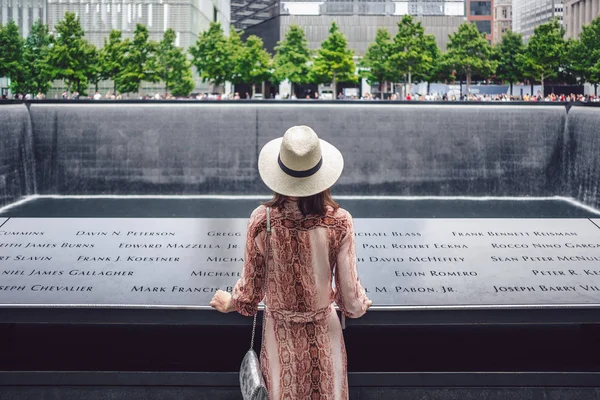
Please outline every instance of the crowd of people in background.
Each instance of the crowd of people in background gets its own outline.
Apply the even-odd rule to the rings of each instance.
[[[588,95],[570,93],[570,95],[552,93],[544,97],[539,91],[536,95],[525,94],[521,96],[510,96],[506,94],[462,94],[435,93],[423,95],[419,94],[410,94],[403,96],[397,93],[380,95],[367,93],[361,96],[352,95],[346,96],[340,92],[337,97],[338,100],[358,100],[379,101],[383,99],[391,101],[429,101],[444,102],[448,101],[475,102],[509,102],[514,101],[537,102],[600,102],[600,95]],[[108,92],[104,95],[96,91],[86,96],[82,96],[76,91],[70,94],[64,90],[61,95],[56,94],[52,99],[61,100],[78,100],[82,99],[95,100],[224,100],[260,100],[265,99],[261,93],[253,95],[246,93],[242,95],[238,92],[222,94],[214,93],[204,93],[194,94],[187,97],[176,97],[168,94],[158,93],[151,95],[132,96],[124,94]],[[265,98],[274,100],[320,100],[324,98],[315,92],[298,98],[295,94],[282,96],[277,92]],[[48,98],[43,94],[39,93],[33,97],[31,94],[14,96],[15,100],[44,100]],[[2,99],[7,99],[4,95]]]

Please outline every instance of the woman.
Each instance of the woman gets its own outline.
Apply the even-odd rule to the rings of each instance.
[[[276,139],[264,146],[259,157],[259,172],[266,185],[275,192],[273,200],[256,208],[249,219],[243,272],[233,291],[233,295],[223,291],[217,292],[209,305],[222,312],[238,312],[246,316],[255,315],[259,303],[265,295],[265,273],[267,282],[265,303],[267,310],[261,354],[261,365],[271,399],[327,399],[331,400],[348,399],[346,356],[341,326],[333,307],[334,301],[346,316],[358,319],[372,305],[357,277],[354,233],[351,215],[336,204],[331,197],[329,189],[338,179],[343,169],[343,157],[335,147],[319,138],[311,128],[299,125],[288,130],[282,138]],[[265,255],[267,206],[271,208],[271,233],[269,254]],[[268,256],[268,272],[264,267]],[[335,290],[331,285],[335,279]]]

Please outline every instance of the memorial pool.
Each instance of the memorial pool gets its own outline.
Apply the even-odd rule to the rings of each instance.
[[[307,123],[343,150],[348,168],[336,188],[340,204],[355,216],[360,276],[376,304],[364,318],[347,321],[351,399],[471,398],[522,399],[544,396],[565,399],[598,399],[600,301],[600,134],[600,109],[581,105],[501,105],[313,104],[135,104],[38,102],[0,106],[0,351],[0,398],[25,399],[54,395],[61,399],[148,398],[236,398],[238,355],[244,353],[251,320],[235,315],[221,315],[205,307],[212,290],[232,285],[241,266],[239,249],[247,216],[267,194],[256,173],[256,155],[262,144],[294,124]]]

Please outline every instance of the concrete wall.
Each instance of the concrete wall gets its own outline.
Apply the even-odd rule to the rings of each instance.
[[[229,103],[67,104],[33,103],[30,107],[31,127],[25,105],[0,106],[2,126],[0,157],[0,198],[3,205],[27,194],[267,194],[268,190],[260,180],[255,166],[259,150],[268,140],[280,136],[291,126],[301,124],[311,125],[321,137],[337,146],[345,156],[345,171],[334,189],[334,193],[362,195],[542,196],[561,195],[572,196],[592,206],[599,207],[600,138],[596,131],[600,121],[600,108],[572,107],[568,119],[564,106],[394,104],[262,103]]]
[[[565,132],[566,152],[566,163],[563,169],[569,195],[593,207],[600,208],[600,107],[575,107],[570,110]]]
[[[5,105],[0,108],[0,207],[17,200],[21,197],[29,194],[33,194],[35,189],[33,173],[34,167],[34,161],[32,153],[31,126],[29,116],[26,105]]]

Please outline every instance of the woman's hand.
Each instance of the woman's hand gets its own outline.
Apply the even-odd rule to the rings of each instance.
[[[209,305],[214,308],[218,311],[223,313],[227,313],[235,311],[232,306],[232,298],[231,293],[220,290],[218,290],[213,297]]]

